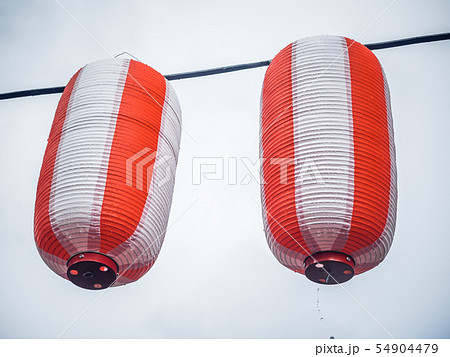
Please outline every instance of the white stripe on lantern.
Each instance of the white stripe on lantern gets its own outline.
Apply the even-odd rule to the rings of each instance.
[[[294,143],[296,162],[295,172],[296,178],[296,207],[300,230],[307,246],[313,251],[341,250],[347,239],[352,217],[353,199],[353,173],[354,167],[352,130],[353,124],[351,105],[351,84],[347,46],[344,38],[333,36],[321,36],[312,40],[307,38],[294,43],[292,49],[292,77],[294,136]]]
[[[60,243],[70,252],[75,252],[100,248],[100,218],[108,168],[109,156],[129,64],[129,60],[121,60],[119,66],[114,60],[95,62],[84,67],[80,73],[72,93],[67,111],[55,164],[51,191],[49,213],[53,230]],[[72,245],[77,245],[75,250]]]

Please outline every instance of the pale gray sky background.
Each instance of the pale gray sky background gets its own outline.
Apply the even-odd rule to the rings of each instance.
[[[450,245],[448,224],[450,209],[450,99],[450,41],[380,50],[375,52],[385,70],[391,90],[397,152],[399,197],[397,229],[391,251],[380,266],[340,286],[319,287],[319,313],[317,303],[319,286],[281,266],[269,251],[263,231],[258,183],[253,179],[248,185],[229,185],[226,179],[192,184],[192,161],[194,157],[248,158],[254,161],[258,159],[259,99],[265,68],[210,77],[172,82],[181,103],[184,129],[169,227],[159,258],[151,271],[136,283],[108,290],[90,306],[101,293],[78,288],[49,270],[37,253],[33,237],[33,216],[36,185],[49,132],[60,94],[0,101],[0,285],[0,338],[56,338],[82,314],[62,337],[69,338],[327,338],[387,338],[386,332],[369,316],[368,312],[396,338],[450,338],[450,287],[446,274]],[[342,35],[367,43],[449,31],[450,2],[445,0],[397,1],[382,15],[393,1],[261,1],[61,1],[61,3],[113,56],[125,50],[164,74],[270,59],[289,43],[305,36],[324,34]],[[53,1],[5,1],[0,2],[0,92],[63,85],[83,65],[109,56]],[[237,172],[239,181],[249,172],[240,161]]]

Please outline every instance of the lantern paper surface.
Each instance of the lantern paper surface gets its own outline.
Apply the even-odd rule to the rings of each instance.
[[[262,179],[261,192],[266,238],[275,257],[285,266],[319,283],[332,284],[343,282],[378,265],[386,256],[391,245],[395,228],[397,195],[395,153],[389,91],[384,73],[375,55],[363,45],[347,38],[336,36],[317,36],[296,41],[285,48],[274,58],[267,70],[264,81],[261,102],[261,121],[260,154],[262,161]]]
[[[101,289],[113,284],[117,286],[135,281],[144,275],[154,263],[159,253],[164,237],[170,209],[181,133],[181,113],[177,97],[173,89],[163,76],[144,64],[131,60],[103,60],[85,66],[74,75],[66,87],[56,111],[43,161],[38,185],[35,212],[35,238],[38,250],[45,263],[56,273],[80,286],[90,289]]]

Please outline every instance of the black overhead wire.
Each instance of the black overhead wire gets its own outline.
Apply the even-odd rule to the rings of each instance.
[[[179,73],[166,75],[164,76],[168,80],[175,80],[207,76],[225,73],[255,68],[267,66],[270,64],[271,60],[262,61],[242,64],[228,66],[196,71]]]
[[[207,76],[226,73],[243,70],[267,66],[270,64],[271,60],[241,64],[195,71],[171,74],[165,75],[165,78],[169,81]],[[439,34],[429,35],[375,43],[367,44],[365,46],[372,50],[378,50],[383,49],[423,43],[441,41],[450,39],[450,33],[443,33]],[[0,100],[24,97],[58,93],[63,93],[65,86],[61,86],[59,87],[54,87],[19,91],[0,94]]]
[[[24,97],[41,95],[58,93],[62,93],[64,90],[65,86],[60,86],[62,87],[55,87],[36,89],[25,90],[0,94],[0,100],[16,98]]]
[[[422,43],[439,41],[446,40],[450,40],[450,33],[440,33],[442,34],[427,35],[395,40],[383,42],[374,43],[365,45],[367,47],[371,50],[376,50],[390,48]]]

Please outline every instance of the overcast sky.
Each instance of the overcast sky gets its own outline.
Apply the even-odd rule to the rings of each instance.
[[[61,335],[65,338],[356,338],[388,338],[386,330],[396,338],[450,338],[450,287],[446,273],[450,243],[448,228],[450,208],[450,80],[450,41],[376,51],[390,85],[397,154],[399,199],[397,227],[392,248],[382,265],[339,286],[319,286],[280,265],[268,248],[263,230],[258,182],[245,176],[249,173],[241,159],[258,160],[259,104],[265,68],[209,77],[172,82],[183,111],[183,132],[169,227],[159,258],[150,271],[138,282],[108,290],[104,293],[80,289],[53,273],[38,256],[33,237],[33,218],[36,187],[48,135],[60,94],[0,101],[0,234],[2,255],[0,261],[0,338],[55,338]],[[63,7],[96,39],[98,44],[52,0],[16,1],[0,2],[0,92],[64,85],[78,69],[88,63],[127,51],[160,72],[166,74],[273,58],[285,46],[302,37],[324,34],[341,35],[367,43],[449,31],[450,2],[446,0],[350,1],[248,1],[60,1]],[[224,158],[224,179],[193,184],[193,158]],[[237,184],[230,184],[228,178],[230,158],[237,158]]]

